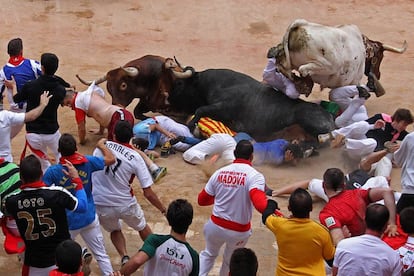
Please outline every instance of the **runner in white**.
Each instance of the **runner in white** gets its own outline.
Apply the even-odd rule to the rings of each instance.
[[[136,175],[145,196],[164,216],[167,210],[151,188],[153,183],[152,178],[142,158],[131,146],[129,142],[132,137],[132,126],[126,121],[119,121],[115,126],[115,141],[107,141],[106,145],[112,152],[116,159],[116,163],[107,167],[102,171],[95,172],[92,176],[92,183],[95,183],[93,191],[93,196],[95,201],[96,209],[101,224],[105,230],[111,233],[111,239],[118,252],[122,258],[122,263],[125,263],[129,258],[127,254],[125,237],[122,232],[121,219],[132,228],[138,231],[142,240],[145,240],[148,235],[152,233],[151,229],[147,224],[143,212],[134,195],[131,184]],[[96,149],[92,155],[102,156],[102,153]]]
[[[245,246],[252,232],[250,223],[252,216],[253,206],[260,212],[264,211],[267,205],[267,199],[264,192],[265,184],[265,179],[263,175],[257,171],[250,165],[253,158],[253,146],[248,140],[241,140],[236,146],[234,153],[235,159],[233,163],[220,169],[213,174],[204,188],[200,193],[198,197],[198,205],[205,206],[214,204],[212,214],[210,220],[204,225],[204,234],[206,242],[206,247],[200,254],[200,276],[208,275],[214,264],[214,262],[220,251],[221,246],[225,244],[223,259],[223,263],[220,271],[221,276],[228,275],[230,259],[232,252],[237,248]]]

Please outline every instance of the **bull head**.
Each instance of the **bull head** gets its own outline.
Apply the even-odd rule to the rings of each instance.
[[[380,65],[384,56],[384,51],[389,51],[397,53],[404,53],[407,48],[407,43],[405,40],[401,48],[397,48],[392,46],[386,45],[381,42],[371,40],[363,34],[363,40],[366,50],[365,74],[368,75],[372,71],[379,80],[380,78]]]
[[[131,79],[136,78],[139,74],[139,70],[135,67],[130,66],[126,67],[120,67],[116,69],[110,71],[105,75],[94,81],[96,85],[97,85],[107,81],[107,88],[109,92],[113,98],[113,104],[119,104],[123,106],[127,106],[133,99],[133,95],[128,95],[128,93],[122,93],[127,91],[131,83]],[[86,81],[78,75],[76,76],[80,82],[86,85],[92,84],[92,81]],[[112,91],[119,91],[120,94],[116,93],[112,93]]]

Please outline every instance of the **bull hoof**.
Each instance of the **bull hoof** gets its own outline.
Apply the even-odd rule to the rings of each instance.
[[[386,93],[385,90],[373,72],[370,72],[368,75],[368,79],[367,86],[370,90],[374,92],[377,97],[381,97],[382,96]]]

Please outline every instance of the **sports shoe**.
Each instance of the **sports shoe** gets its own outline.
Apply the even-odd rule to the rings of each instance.
[[[171,153],[171,149],[172,147],[170,141],[168,141],[164,143],[161,147],[161,157],[169,157],[167,156]]]
[[[362,98],[367,99],[371,96],[367,89],[365,89],[365,88],[361,86],[357,86],[357,89],[359,93],[359,98]]]
[[[331,143],[331,148],[337,148],[345,144],[346,139],[345,136],[341,135],[342,134],[337,134],[333,141]]]
[[[383,96],[386,93],[383,87],[373,72],[369,72],[368,77],[367,87],[376,94],[377,97]]]
[[[151,173],[154,183],[155,183],[161,179],[161,178],[165,176],[167,172],[167,168],[165,167],[160,167]]]
[[[324,143],[329,141],[333,139],[333,137],[331,133],[327,133],[323,134],[320,134],[318,135],[318,139],[319,143]]]
[[[306,149],[303,153],[303,158],[308,158],[313,154],[314,148],[312,147],[308,149]]]
[[[85,246],[83,249],[82,247],[82,256],[83,262],[82,267],[82,271],[84,274],[86,276],[90,275],[91,271],[90,266],[92,259],[92,255]]]
[[[131,258],[127,255],[124,255],[121,260],[121,266],[125,265],[129,260]]]

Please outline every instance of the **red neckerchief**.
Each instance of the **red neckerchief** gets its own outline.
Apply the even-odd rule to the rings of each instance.
[[[18,66],[24,59],[25,58],[21,55],[17,55],[19,56],[11,56],[9,59],[8,63],[13,64],[11,65]]]
[[[4,158],[0,157],[0,164],[4,162],[6,160]]]
[[[244,159],[239,158],[237,159],[236,159],[232,162],[235,163],[241,163],[246,164],[252,166],[252,165],[251,161]]]
[[[39,181],[29,183],[25,183],[20,186],[20,189],[31,188],[37,188],[46,187],[46,185],[43,181],[39,180]]]
[[[88,162],[87,158],[83,155],[76,152],[75,153],[69,156],[64,156],[60,157],[59,162],[61,164],[65,164],[67,160],[73,164],[73,165],[77,165],[82,164]]]

